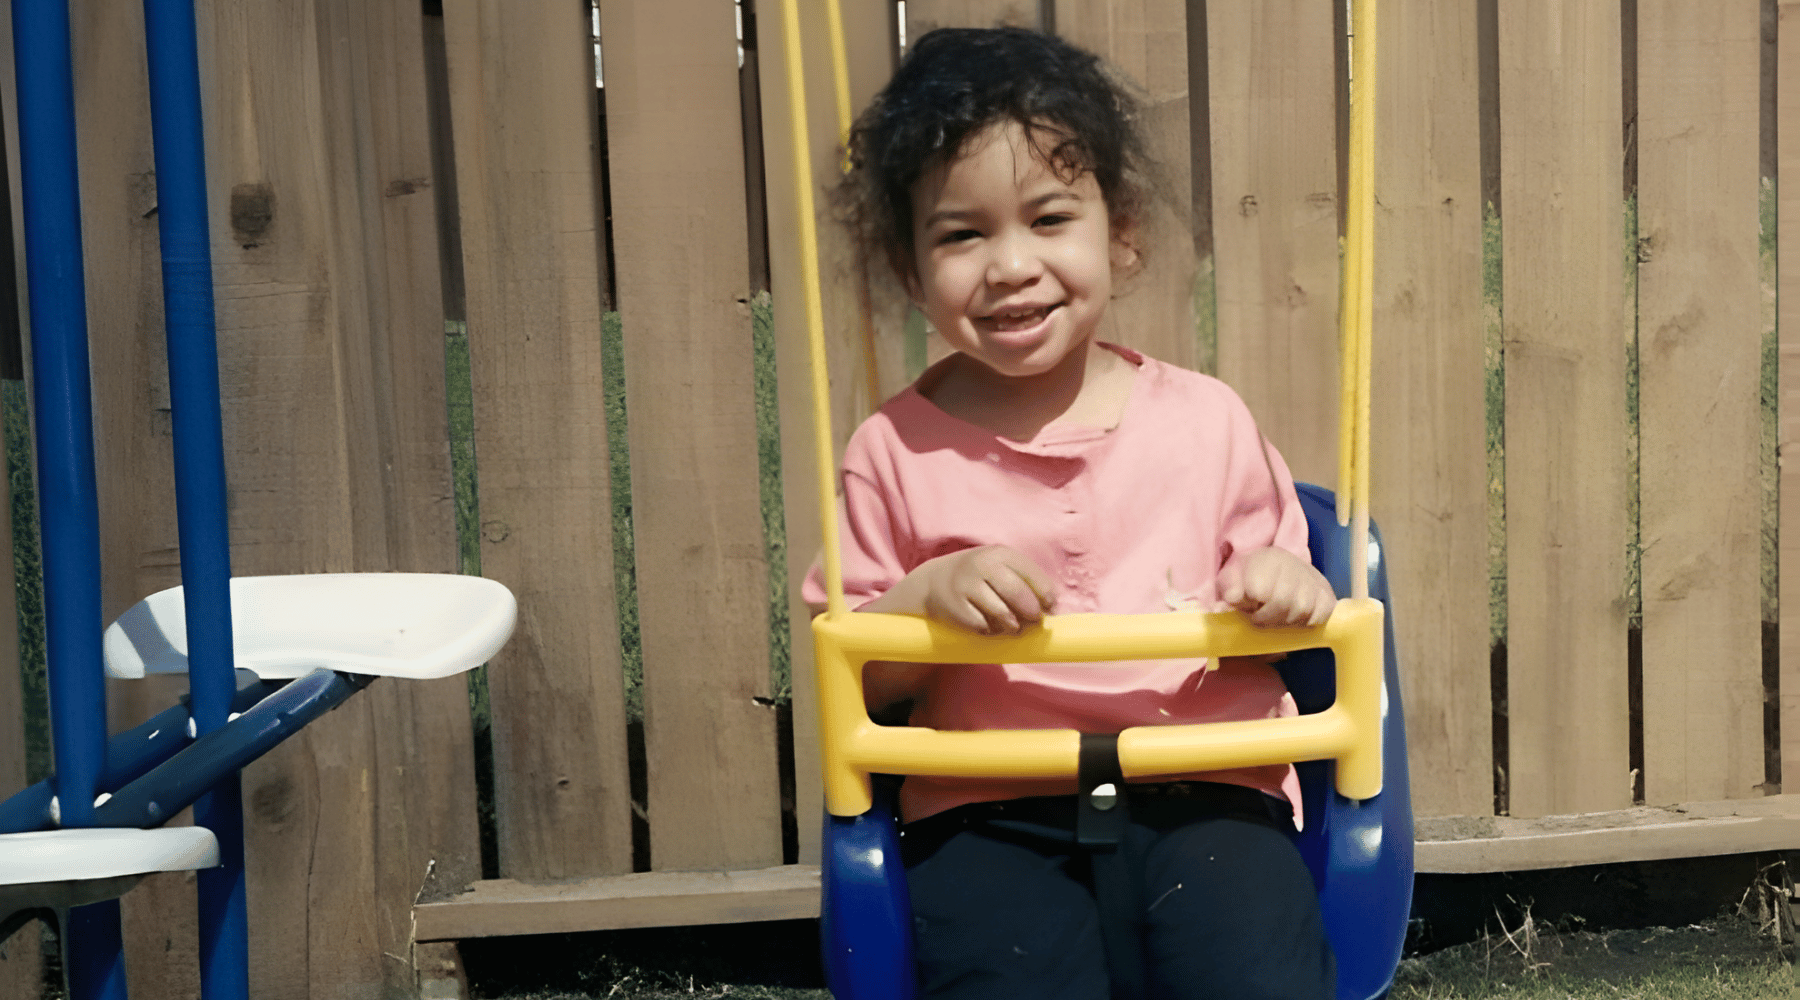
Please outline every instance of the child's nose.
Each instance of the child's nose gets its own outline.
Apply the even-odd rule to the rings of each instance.
[[[1030,245],[1030,240],[1010,233],[994,241],[994,253],[989,262],[988,281],[992,284],[1019,284],[1037,277],[1043,270],[1042,262]]]

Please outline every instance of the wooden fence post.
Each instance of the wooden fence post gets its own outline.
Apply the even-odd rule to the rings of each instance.
[[[1759,67],[1761,18],[1758,0],[1727,0],[1701,9],[1668,0],[1640,0],[1638,13],[1639,93],[1639,331],[1644,627],[1644,708],[1646,797],[1651,804],[1759,796],[1764,779],[1761,666],[1759,383],[1762,297],[1759,272]]]
[[[1482,221],[1475,10],[1468,4],[1445,5],[1427,0],[1384,0],[1381,6],[1381,65],[1377,113],[1376,309],[1373,410],[1372,507],[1383,529],[1408,731],[1414,810],[1421,815],[1479,815],[1489,813],[1493,802],[1489,646],[1484,378],[1482,337]]]
[[[1333,20],[1324,6],[1293,0],[1271,2],[1210,4],[1207,13],[1209,87],[1211,96],[1212,204],[1217,296],[1218,375],[1239,391],[1298,479],[1328,485],[1336,479],[1338,242],[1338,149]]]
[[[603,236],[599,197],[593,55],[585,6],[545,0],[447,0],[444,9],[475,409],[484,574],[511,586],[521,603],[520,626],[489,672],[501,873],[516,879],[628,873],[632,860],[623,685],[613,574],[610,476],[601,359]]]
[[[809,359],[803,311],[791,147],[793,123],[786,98],[785,40],[780,29],[779,6],[765,0],[757,14],[764,133],[763,148],[782,450],[783,491],[787,546],[798,863],[818,864],[822,807],[810,610],[800,597],[801,582],[822,545],[813,453]],[[808,124],[821,252],[822,295],[833,396],[831,403],[835,454],[860,421],[908,381],[900,325],[906,306],[897,296],[883,260],[862,262],[832,210],[828,192],[841,175],[839,130],[823,4],[802,9]],[[842,4],[853,114],[860,112],[887,81],[895,63],[893,12],[884,4]]]
[[[759,509],[742,122],[730,10],[701,0],[601,5],[617,288],[624,342],[644,683],[652,867],[660,869],[743,869],[782,862],[774,711],[769,699],[767,577]]]
[[[1621,809],[1632,802],[1627,750],[1625,554],[1626,534],[1624,279],[1620,98],[1609,82],[1621,78],[1618,4],[1499,0],[1506,402],[1509,746],[1507,769],[1512,814],[1528,816]]]
[[[1055,5],[1054,28],[1059,36],[1102,57],[1141,89],[1143,133],[1158,184],[1141,224],[1145,270],[1115,286],[1120,293],[1108,310],[1099,335],[1104,340],[1126,344],[1166,362],[1192,369],[1199,367],[1200,347],[1195,319],[1196,263],[1192,233],[1194,152],[1190,134],[1190,76],[1186,0],[1120,0],[1104,4],[1061,0]]]

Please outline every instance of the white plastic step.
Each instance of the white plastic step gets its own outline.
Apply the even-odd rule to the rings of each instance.
[[[149,829],[65,829],[0,835],[0,886],[105,879],[167,871],[183,871],[218,866],[219,852],[216,838],[209,829],[190,826]]]
[[[293,679],[320,667],[353,674],[429,679],[451,676],[486,662],[509,638],[517,617],[516,599],[504,585],[484,578],[447,574],[364,573],[245,577],[230,580],[235,666],[267,679]],[[104,634],[104,652],[108,675],[121,678],[188,671],[187,636],[182,587],[153,594],[124,613]]]

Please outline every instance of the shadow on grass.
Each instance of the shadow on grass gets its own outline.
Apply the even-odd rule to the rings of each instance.
[[[819,963],[818,922],[797,920],[765,923],[711,925],[485,939],[462,942],[460,948],[474,997],[516,1000],[561,1000],[567,998],[614,997],[642,1000],[665,996],[828,1000]]]

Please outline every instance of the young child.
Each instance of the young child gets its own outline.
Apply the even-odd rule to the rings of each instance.
[[[1219,382],[1094,338],[1118,281],[1139,267],[1139,227],[1148,189],[1133,99],[1094,57],[1052,37],[1017,29],[944,29],[918,39],[898,73],[855,125],[845,197],[864,246],[884,252],[913,301],[956,352],[930,369],[855,431],[844,456],[844,580],[852,608],[922,615],[988,634],[1019,633],[1052,611],[1126,613],[1237,607],[1259,625],[1322,624],[1336,599],[1307,557],[1306,526],[1288,471],[1235,393]],[[930,998],[1330,998],[1335,974],[1310,876],[1288,836],[1300,798],[1292,767],[1284,765],[1187,775],[1127,786],[1128,827],[1108,860],[1127,885],[1095,894],[1095,855],[1074,845],[1075,781],[910,777],[901,786],[902,842],[914,910],[920,988]],[[911,701],[910,724],[945,730],[1060,728],[1113,734],[1127,727],[1284,716],[1296,711],[1278,675],[1265,661],[1226,659],[1210,674],[1200,660],[1073,664],[870,664],[866,687],[871,710]],[[807,600],[824,605],[817,567],[806,582]]]

